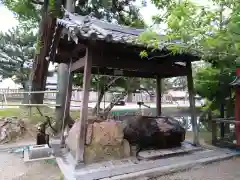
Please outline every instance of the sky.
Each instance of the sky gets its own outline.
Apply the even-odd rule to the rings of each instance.
[[[14,17],[13,13],[11,12],[5,7],[1,4],[0,5],[0,21],[1,25],[0,27],[0,31],[6,32],[9,28],[11,28],[17,25],[18,23],[18,22]],[[140,12],[144,19],[147,24],[151,25],[151,18],[152,16],[157,14],[158,12],[158,11],[155,7],[150,1],[151,0],[146,0],[147,2],[147,6],[140,9]],[[192,0],[195,2],[200,5],[209,6],[209,7],[213,7],[211,1],[207,0]],[[137,5],[141,6],[141,4],[142,0],[137,0],[136,3]]]
[[[18,22],[14,17],[13,13],[8,10],[8,9],[1,4],[0,5],[0,21],[1,25],[0,27],[0,31],[6,32],[8,29],[13,27],[17,25],[18,23]]]

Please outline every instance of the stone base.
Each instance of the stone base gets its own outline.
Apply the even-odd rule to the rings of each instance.
[[[95,163],[88,165],[82,165],[81,168],[72,168],[71,163],[65,153],[65,157],[57,157],[57,162],[60,168],[66,179],[71,180],[93,180],[97,179],[116,180],[131,180],[142,177],[146,177],[146,176],[150,178],[159,176],[168,173],[176,171],[183,170],[196,166],[207,163],[218,161],[238,155],[239,153],[228,151],[230,150],[217,149],[215,150],[203,149],[199,151],[194,151],[183,156],[179,155],[152,160],[138,160],[135,158],[130,158],[119,160],[106,161],[99,163]]]
[[[41,160],[51,159],[55,158],[53,153],[53,149],[51,148],[46,144],[44,145],[37,145],[31,146],[27,149],[25,149],[23,153],[24,157],[24,162],[36,161]]]
[[[85,155],[84,159],[86,164],[103,161],[120,159],[125,158],[130,156],[130,149],[129,144],[127,140],[124,140],[121,144],[113,146],[112,145],[108,146],[95,144],[91,145],[86,145],[85,148]]]
[[[127,140],[123,140],[123,128],[121,122],[111,121],[91,121],[86,126],[86,131],[84,161],[87,164],[95,162],[110,160],[125,158],[130,156],[130,146]],[[80,122],[76,120],[76,122],[69,132],[69,134],[66,140],[67,146],[72,154],[75,155],[77,148],[77,135],[79,132]]]

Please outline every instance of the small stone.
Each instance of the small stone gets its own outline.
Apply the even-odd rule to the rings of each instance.
[[[26,130],[24,121],[21,120],[16,117],[4,117],[4,123],[1,124],[0,129],[0,143],[4,143],[8,142],[17,137],[21,136],[25,131]]]

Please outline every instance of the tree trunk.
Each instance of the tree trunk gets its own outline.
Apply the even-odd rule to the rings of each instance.
[[[125,98],[126,95],[127,97],[127,92],[126,92],[122,93],[122,94],[118,96],[113,98],[111,102],[107,107],[107,108],[104,109],[103,118],[103,119],[107,119],[107,118],[109,114],[112,109],[120,99]]]
[[[133,92],[129,91],[128,90],[127,97],[127,102],[130,102],[130,104],[133,100]]]
[[[23,104],[29,104],[30,97],[29,94],[25,93],[23,95],[22,105]],[[29,87],[27,83],[26,85],[23,81],[23,83],[21,83],[24,91],[25,92],[28,92],[29,91]]]
[[[99,92],[99,94],[97,102],[93,110],[92,114],[93,116],[97,115],[98,111],[99,109],[100,111],[100,106],[105,93],[105,92],[104,88],[101,88]]]
[[[94,117],[97,113],[97,110],[100,109],[100,105],[104,96],[105,92],[109,90],[110,87],[114,84],[117,79],[122,78],[120,77],[116,77],[109,81],[108,83],[105,87],[101,87],[99,95],[98,100],[93,110],[92,114]]]
[[[47,5],[48,7],[47,1],[45,0],[44,10],[40,24],[39,31],[39,36],[37,44],[38,48],[34,60],[31,74],[30,78],[31,82],[31,91],[44,91],[45,89],[47,74],[48,71],[49,61],[45,59],[48,55],[56,25],[56,17],[52,16],[53,15],[48,14]],[[35,93],[31,95],[31,99],[32,103],[37,104],[41,104],[43,103],[44,93]]]

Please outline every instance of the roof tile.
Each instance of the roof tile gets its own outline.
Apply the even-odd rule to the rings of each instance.
[[[105,21],[99,20],[93,17],[89,16],[82,16],[75,14],[67,12],[65,12],[65,16],[61,19],[57,19],[57,24],[66,28],[70,32],[70,36],[73,37],[78,36],[86,38],[89,38],[94,37],[100,40],[104,40],[108,41],[125,43],[130,44],[136,44],[136,39],[139,35],[145,31],[145,29],[138,29],[125,26],[121,26],[116,24],[112,24]],[[96,37],[94,36],[97,35]]]

